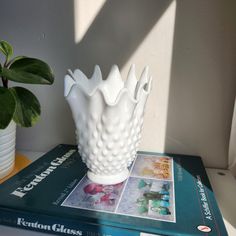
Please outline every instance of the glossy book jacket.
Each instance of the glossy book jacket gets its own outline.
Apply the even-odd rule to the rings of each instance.
[[[130,176],[126,181],[113,185],[104,185],[94,183],[86,177],[87,168],[81,160],[76,147],[71,145],[59,145],[14,176],[0,185],[0,223],[5,225],[61,235],[106,236],[131,236],[176,235],[227,235],[225,227],[204,167],[200,157],[170,154],[163,154],[147,152],[138,152],[137,157],[130,167]]]

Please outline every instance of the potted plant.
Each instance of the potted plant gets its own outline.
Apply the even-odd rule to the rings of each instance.
[[[9,87],[9,81],[28,84],[46,84],[51,85],[55,79],[52,71],[48,64],[41,60],[33,58],[22,56],[13,57],[13,48],[7,41],[0,41],[0,58],[4,59],[0,63],[0,74],[2,85],[0,81],[0,178],[3,178],[13,170],[15,159],[15,139],[16,125],[23,127],[31,127],[36,123],[40,115],[40,104],[38,100],[32,92],[25,88],[16,86],[17,87]]]

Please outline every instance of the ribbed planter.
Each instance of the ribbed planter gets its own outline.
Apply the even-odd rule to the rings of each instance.
[[[123,181],[129,176],[129,172],[128,168],[134,159],[140,142],[143,122],[144,110],[145,106],[151,87],[151,78],[148,72],[148,68],[145,68],[139,80],[136,79],[135,70],[134,65],[130,69],[127,80],[123,81],[117,66],[112,67],[107,79],[103,81],[100,68],[96,65],[92,78],[88,79],[80,70],[76,70],[65,77],[65,96],[70,106],[76,126],[76,133],[79,153],[89,169],[88,174],[89,179],[100,184],[115,184]]]
[[[11,172],[14,168],[15,160],[15,148],[16,130],[16,126],[15,122],[11,121],[7,128],[2,130],[1,128],[0,131],[0,179],[5,177],[6,176],[11,173]]]

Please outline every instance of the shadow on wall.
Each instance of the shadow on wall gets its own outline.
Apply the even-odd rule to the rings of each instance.
[[[17,137],[17,147],[21,149],[26,149],[30,148],[36,151],[48,150],[59,143],[75,143],[74,124],[68,104],[66,104],[63,94],[64,83],[63,78],[68,68],[74,69],[78,67],[88,75],[92,73],[95,64],[100,64],[105,78],[108,73],[111,66],[114,62],[121,68],[140,44],[168,7],[172,0],[163,1],[161,0],[134,0],[106,1],[83,38],[77,45],[74,41],[74,6],[73,1],[58,1],[58,0],[34,2],[26,0],[20,3],[12,1],[4,1],[2,5],[4,12],[10,12],[11,15],[0,17],[13,19],[18,16],[17,23],[11,20],[6,31],[7,39],[17,48],[23,50],[18,54],[23,54],[40,57],[46,60],[55,70],[56,79],[52,89],[48,87],[40,88],[32,86],[26,86],[30,89],[37,95],[43,108],[40,122],[30,129],[18,128]],[[47,129],[47,135],[44,134]]]
[[[226,4],[221,1],[202,1],[194,1],[183,0],[177,1],[174,37],[173,44],[172,61],[168,109],[165,142],[165,148],[166,152],[189,154],[202,155],[205,166],[227,168],[228,144],[234,99],[236,92],[236,68],[234,64],[236,60],[236,48],[235,44],[236,34],[234,27],[236,23],[236,19],[233,12],[236,10],[236,4],[231,1],[232,4]]]
[[[174,37],[169,95],[165,142],[165,151],[172,153],[194,154],[202,156],[205,166],[220,168],[227,168],[228,162],[228,153],[230,129],[235,96],[236,94],[236,69],[235,65],[236,57],[236,32],[235,28],[236,22],[235,12],[236,6],[236,2],[232,1],[225,3],[222,1],[212,1],[197,1],[182,0],[177,1]],[[234,210],[234,206],[229,207],[227,202],[221,202],[221,207],[223,210],[225,219],[235,228],[236,222],[233,214]]]
[[[77,66],[83,70],[86,74],[92,73],[94,64],[100,64],[105,75],[107,75],[113,63],[118,64],[119,68],[122,68],[140,44],[168,7],[172,0],[163,1],[161,0],[151,0],[147,1],[143,0],[121,0],[119,1],[107,1],[102,8],[89,28],[86,34],[83,38],[81,42],[79,42],[76,48],[77,60]]]

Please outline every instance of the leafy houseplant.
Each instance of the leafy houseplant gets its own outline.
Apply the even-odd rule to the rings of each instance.
[[[11,81],[28,84],[52,84],[54,80],[54,76],[52,71],[48,64],[41,60],[23,56],[13,57],[13,48],[7,41],[0,41],[0,58],[3,58],[3,62],[0,61],[0,74],[2,85],[0,81],[0,179],[6,176],[13,170],[15,161],[15,142],[16,124],[22,127],[31,127],[36,123],[40,115],[40,103],[33,93],[27,89],[22,87],[9,87],[9,81]]]
[[[2,81],[2,87],[0,84],[0,129],[6,128],[9,124],[11,120],[14,120],[17,125],[24,127],[30,127],[35,124],[38,119],[40,115],[40,104],[38,100],[33,93],[26,89],[21,87],[8,87],[8,80],[13,81],[21,83],[32,84],[52,84],[54,80],[54,76],[52,71],[48,65],[43,61],[38,59],[21,56],[16,57],[12,58],[13,54],[13,48],[8,42],[4,41],[0,41],[0,51],[5,58],[4,62],[0,64],[0,74]]]

